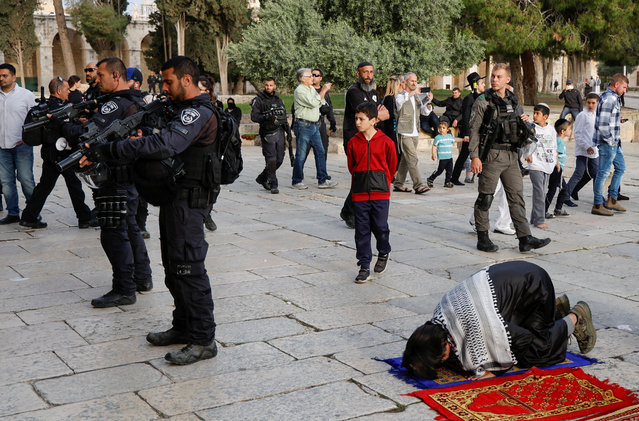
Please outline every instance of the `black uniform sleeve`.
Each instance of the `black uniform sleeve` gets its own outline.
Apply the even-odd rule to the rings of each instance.
[[[262,107],[262,102],[260,98],[256,96],[253,101],[252,103],[251,114],[251,121],[260,124],[264,119]]]
[[[330,124],[330,126],[329,130],[334,131],[336,130],[336,120],[334,114],[332,103],[330,98],[330,94],[327,92],[325,95],[325,99],[328,106],[328,113],[327,111],[326,117]]]
[[[442,101],[434,98],[430,101],[437,106],[442,107],[447,107],[448,105],[447,100],[444,100]]]

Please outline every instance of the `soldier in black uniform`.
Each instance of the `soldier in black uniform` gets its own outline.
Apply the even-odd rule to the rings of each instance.
[[[264,81],[265,89],[256,96],[252,103],[251,120],[259,124],[259,132],[262,146],[262,150],[266,163],[264,170],[256,177],[256,182],[274,194],[279,193],[276,171],[281,165],[283,161],[285,153],[285,135],[289,128],[284,104],[280,97],[275,93],[276,85],[275,80],[271,77],[267,77]]]
[[[217,353],[211,289],[205,266],[205,260],[208,248],[203,229],[203,222],[219,192],[219,185],[214,179],[209,183],[203,183],[209,173],[206,163],[216,145],[218,121],[208,94],[200,94],[197,84],[199,71],[195,63],[187,57],[176,56],[162,66],[163,91],[167,91],[176,108],[173,118],[160,133],[135,139],[112,143],[90,149],[80,162],[83,166],[93,162],[118,158],[134,159],[160,154],[167,156],[178,156],[184,163],[185,175],[177,180],[177,193],[171,198],[167,193],[164,203],[160,205],[159,219],[162,260],[165,272],[165,282],[174,299],[173,326],[168,331],[148,333],[147,341],[154,345],[189,344],[180,350],[166,354],[165,359],[174,364],[183,365],[214,357]]]
[[[135,218],[138,204],[138,193],[132,181],[131,168],[125,161],[112,161],[109,166],[109,176],[107,181],[95,191],[94,197],[98,208],[98,220],[102,222],[100,238],[102,246],[111,264],[113,273],[112,290],[103,296],[92,300],[91,305],[100,308],[134,304],[136,300],[136,291],[149,291],[153,288],[150,263],[146,247]],[[128,89],[126,67],[120,58],[106,58],[97,63],[100,88],[103,93],[108,94],[89,121],[100,128],[105,128],[113,121],[124,118],[137,112],[140,106],[144,104],[140,90]],[[100,208],[107,209],[122,203],[126,202],[126,216],[123,220],[109,221],[101,217]],[[84,125],[67,123],[62,126],[64,137],[73,144],[86,129]]]
[[[550,238],[540,239],[532,236],[525,213],[525,205],[523,195],[523,182],[519,164],[518,150],[521,142],[517,134],[517,119],[521,118],[524,122],[528,122],[528,117],[523,112],[523,108],[517,101],[514,95],[507,87],[510,77],[510,69],[506,64],[498,63],[493,68],[491,75],[491,88],[482,94],[476,99],[472,110],[470,140],[469,148],[471,160],[471,171],[479,176],[478,188],[479,194],[474,206],[474,212],[478,237],[477,248],[482,251],[494,252],[499,249],[488,237],[489,222],[488,211],[492,202],[498,179],[502,181],[509,207],[510,214],[519,240],[519,248],[521,252],[542,247],[550,243]],[[492,121],[496,128],[490,139],[480,139],[480,133],[485,114],[489,106],[495,110]],[[486,141],[486,145],[491,144],[484,162],[480,157],[480,141]]]
[[[55,164],[69,155],[69,150],[57,151],[56,142],[60,136],[59,129],[46,127],[43,133],[41,155],[43,160],[41,177],[39,182],[34,189],[33,193],[22,214],[20,225],[26,227],[38,229],[47,227],[47,223],[39,220],[38,217],[48,196],[52,192],[58,178],[61,174]],[[78,221],[78,228],[87,228],[91,226],[97,226],[97,220],[91,217],[90,209],[84,202],[85,197],[81,183],[73,170],[62,172]],[[68,103],[69,92],[69,83],[65,80],[58,77],[50,80],[49,87],[50,97],[47,101],[51,111],[61,108]]]
[[[84,93],[84,100],[86,101],[96,99],[102,95],[100,89],[98,77],[97,73],[98,67],[96,62],[89,62],[84,69],[85,77],[89,87]]]

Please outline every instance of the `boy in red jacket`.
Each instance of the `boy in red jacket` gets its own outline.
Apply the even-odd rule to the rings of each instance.
[[[378,259],[374,268],[375,273],[382,273],[386,267],[390,251],[388,219],[391,182],[397,167],[397,157],[394,143],[380,130],[375,129],[378,114],[376,105],[365,101],[356,108],[355,120],[358,133],[348,142],[346,152],[349,170],[352,175],[351,191],[354,206],[356,255],[360,269],[355,281],[357,283],[364,283],[370,279],[370,263],[372,259],[371,244],[371,232],[375,235],[378,253]]]

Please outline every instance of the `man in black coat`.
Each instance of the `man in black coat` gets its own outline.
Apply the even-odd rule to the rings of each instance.
[[[442,115],[440,118],[440,121],[447,121],[451,127],[457,127],[461,119],[462,115],[462,104],[461,93],[459,88],[454,88],[452,92],[452,96],[442,101],[432,98],[431,102],[436,105],[440,107],[445,107],[446,111]]]

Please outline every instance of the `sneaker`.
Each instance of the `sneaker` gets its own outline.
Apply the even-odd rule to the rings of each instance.
[[[174,328],[169,329],[169,330],[161,332],[150,332],[146,337],[147,342],[153,345],[158,346],[166,346],[174,344],[187,344],[189,341],[189,337],[186,333],[179,331]]]
[[[209,214],[205,217],[204,224],[208,231],[215,231],[217,228],[217,226],[213,220],[210,214]]]
[[[203,360],[212,358],[216,356],[218,351],[214,340],[211,344],[207,345],[188,344],[180,350],[167,353],[164,359],[173,364],[180,365],[188,365]]]
[[[498,233],[506,235],[514,235],[516,232],[513,228],[509,227],[506,227],[502,228],[495,228],[493,232]]]
[[[374,272],[379,274],[383,273],[386,269],[388,261],[389,255],[390,254],[379,254],[378,257],[377,261],[374,267]]]
[[[265,180],[266,181],[261,181],[259,177],[254,180],[266,190],[270,190],[271,189],[270,184],[269,182]]]
[[[452,184],[456,186],[464,186],[465,184],[457,180],[453,180],[455,181],[452,181]]]
[[[596,342],[596,332],[592,320],[592,315],[588,304],[582,301],[580,301],[569,311],[577,316],[577,323],[575,326],[575,330],[573,333],[577,340],[580,351],[583,355],[589,352],[593,349]]]
[[[427,186],[431,188],[433,187],[433,179],[432,181],[429,177],[427,180]]]
[[[565,205],[569,207],[578,207],[578,205],[570,200],[571,199],[568,199],[564,201],[564,205]]]
[[[323,189],[327,189],[336,187],[338,184],[338,182],[331,180],[327,179],[324,183],[320,183],[318,184],[318,188]]]
[[[545,219],[552,219],[556,216],[552,213],[548,212],[546,212],[545,217]]]
[[[569,215],[565,209],[555,209],[554,212],[554,216],[569,216]]]
[[[29,222],[24,220],[20,220],[19,225],[27,228],[36,229],[42,229],[47,227],[47,223],[45,222],[37,221],[33,222]]]
[[[279,189],[277,187],[273,187],[272,189],[271,187],[271,194],[279,194]]]
[[[136,300],[136,295],[126,296],[118,293],[112,290],[106,294],[101,297],[92,300],[91,305],[96,308],[106,308],[119,306],[124,305],[130,305],[135,304]]]
[[[365,283],[371,279],[370,276],[370,269],[366,268],[360,268],[359,272],[356,278],[355,279],[355,283],[361,284]]]
[[[292,185],[292,188],[299,190],[309,189],[308,188],[308,186],[307,186],[301,182],[300,183],[296,183]]]
[[[556,318],[557,320],[565,317],[570,313],[570,305],[568,297],[564,294],[556,298]]]
[[[473,178],[469,177],[466,177],[464,181],[464,183],[469,184],[473,184],[474,182],[474,176]]]

